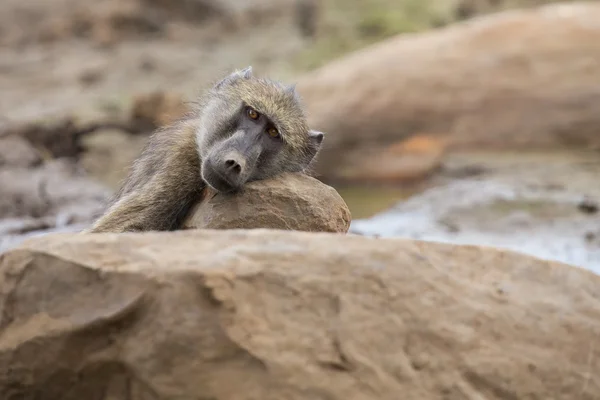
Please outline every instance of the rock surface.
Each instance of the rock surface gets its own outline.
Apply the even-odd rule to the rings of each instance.
[[[448,400],[519,399],[591,400],[600,398],[600,349],[597,345],[600,328],[600,278],[585,270],[492,249],[320,233],[257,230],[251,231],[190,231],[173,233],[72,235],[66,234],[36,238],[0,256],[0,305],[0,399],[78,400],[89,398],[119,400],[216,399],[332,399]]]
[[[331,232],[346,233],[350,227],[351,215],[347,205],[335,189],[322,183],[316,179],[302,174],[282,174],[276,178],[248,183],[243,192],[234,195],[218,194],[211,190],[206,190],[204,198],[183,225],[189,229],[253,229],[262,228],[319,232]]]
[[[595,2],[573,2],[523,10],[514,10],[478,18],[426,33],[399,36],[344,57],[302,77],[297,87],[308,105],[312,125],[328,134],[317,165],[318,172],[325,178],[339,178],[342,170],[354,166],[360,171],[361,160],[370,161],[364,156],[366,148],[383,149],[400,139],[425,132],[434,132],[448,139],[450,148],[522,148],[572,145],[581,147],[600,146],[600,91],[597,84],[600,78],[600,4]]]
[[[600,160],[597,153],[589,152],[542,152],[535,154],[496,154],[489,152],[452,154],[447,157],[443,168],[430,187],[388,209],[366,219],[353,218],[350,232],[365,235],[389,236],[463,244],[485,245],[506,248],[543,258],[591,269],[600,275],[600,188],[596,183],[600,174]]]
[[[383,148],[367,146],[356,153],[355,162],[345,165],[341,168],[332,170],[337,182],[360,183],[402,184],[423,181],[439,170],[442,165],[446,151],[444,140],[437,135],[422,134],[413,136],[405,140],[401,140]],[[330,176],[330,172],[326,177]]]

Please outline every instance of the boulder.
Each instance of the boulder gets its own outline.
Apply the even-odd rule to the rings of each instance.
[[[585,147],[600,146],[600,90],[597,84],[600,76],[600,2],[570,2],[528,9],[507,11],[477,18],[425,33],[400,35],[341,58],[300,78],[297,88],[307,104],[311,125],[328,133],[317,166],[317,172],[325,179],[341,178],[346,168],[362,169],[360,164],[372,162],[383,149],[399,140],[421,133],[434,134],[448,141],[449,149],[485,148],[490,149],[519,149],[573,146]],[[381,169],[388,168],[386,163],[381,163]]]
[[[189,218],[183,223],[186,229],[252,229],[263,228],[320,232],[331,232],[346,233],[350,226],[351,214],[345,202],[335,189],[322,183],[316,179],[303,174],[283,174],[271,179],[248,183],[243,191],[234,195],[217,193],[211,189],[205,190],[204,198],[192,211]]]
[[[445,144],[439,136],[433,135],[419,134],[392,144],[383,148],[363,148],[356,157],[357,162],[346,164],[335,172],[335,180],[339,183],[378,183],[382,184],[419,183],[441,169],[445,154]]]
[[[263,230],[206,230],[135,234],[56,234],[30,240],[0,256],[0,399],[76,400],[90,398],[118,400],[217,399],[363,400],[514,399],[594,400],[600,398],[600,361],[600,278],[585,270],[489,248],[332,234]]]

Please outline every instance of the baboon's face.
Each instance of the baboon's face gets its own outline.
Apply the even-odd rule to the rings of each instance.
[[[269,178],[284,172],[297,172],[306,168],[318,152],[323,138],[323,133],[307,129],[301,106],[292,88],[286,88],[268,81],[256,80],[244,70],[227,78],[215,86],[211,97],[205,106],[201,118],[202,124],[198,134],[199,151],[202,159],[202,176],[205,182],[217,191],[230,192],[240,190],[246,182]]]

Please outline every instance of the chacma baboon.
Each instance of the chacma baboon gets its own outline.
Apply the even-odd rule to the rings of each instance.
[[[269,178],[284,172],[304,172],[320,149],[324,134],[309,128],[301,101],[294,87],[252,75],[252,67],[228,75],[206,92],[189,114],[169,126],[158,129],[150,138],[143,152],[134,163],[125,181],[108,206],[105,212],[86,232],[166,231],[179,229],[193,205],[199,200],[204,188],[208,185],[218,192],[236,192],[247,182]]]

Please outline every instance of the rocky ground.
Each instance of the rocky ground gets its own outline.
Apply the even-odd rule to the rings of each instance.
[[[0,356],[0,398],[52,400],[280,399],[501,400],[529,399],[588,400],[599,399],[600,265],[600,118],[600,2],[577,2],[515,10],[548,2],[537,0],[221,0],[32,0],[4,0],[0,6]],[[187,230],[171,233],[75,235],[98,215],[153,129],[181,114],[197,91],[231,69],[252,64],[258,73],[296,81],[309,109],[311,124],[327,133],[315,179],[294,175],[251,184],[241,197],[209,193],[185,222]]]
[[[263,229],[140,234],[57,235],[38,238],[0,258],[0,302],[3,306],[0,341],[0,397],[6,399],[76,400],[90,398],[122,400],[224,399],[438,400],[525,399],[592,400],[600,398],[600,350],[597,344],[600,327],[600,278],[588,271],[499,250],[387,238],[376,239],[351,235],[267,230]]]
[[[600,79],[599,10],[597,3],[566,2],[558,6],[491,13],[503,9],[539,5],[541,1],[455,1],[390,2],[370,0],[345,9],[335,0],[325,1],[315,9],[312,1],[179,1],[135,0],[98,2],[67,0],[23,2],[3,1],[0,59],[0,181],[0,248],[6,248],[29,236],[60,230],[77,231],[97,215],[154,128],[181,114],[200,89],[231,69],[250,64],[261,74],[300,81],[298,86],[309,107],[312,123],[328,133],[316,176],[339,189],[355,218],[354,228],[375,234],[422,235],[423,229],[446,230],[426,225],[407,231],[386,214],[387,225],[362,220],[426,189],[439,186],[440,199],[416,197],[409,204],[431,201],[441,214],[445,207],[463,209],[462,201],[453,205],[455,189],[475,203],[481,202],[477,188],[489,185],[491,193],[530,188],[535,181],[537,197],[557,196],[577,205],[584,197],[596,202],[595,184],[596,152],[586,152],[584,165],[577,151],[598,148],[599,97],[595,83]],[[472,240],[514,248],[524,235],[545,231],[560,250],[567,239],[569,250],[552,251],[552,258],[592,267],[595,251],[594,213],[573,214],[571,240],[560,236],[564,215],[557,209],[546,210],[547,221],[523,218],[509,227],[519,234],[505,236],[506,227],[497,223],[497,210],[478,209],[480,225],[470,223],[474,216],[462,212],[451,218],[461,231],[434,237],[457,241]],[[329,63],[332,57],[401,32],[409,32]],[[322,67],[304,74],[300,60]],[[530,151],[547,153],[548,159],[523,154]],[[481,149],[495,153],[497,158],[478,155]],[[522,216],[522,206],[504,205]],[[547,231],[547,224],[554,224],[556,230]],[[547,250],[533,252],[547,257]],[[410,24],[401,15],[411,15]]]

